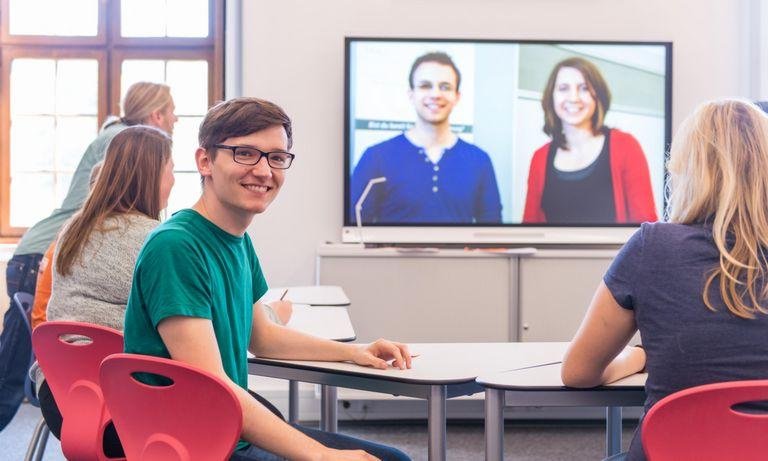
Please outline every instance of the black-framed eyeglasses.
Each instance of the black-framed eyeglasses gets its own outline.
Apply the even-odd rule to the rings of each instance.
[[[282,151],[277,151],[265,152],[250,146],[232,146],[221,144],[212,146],[216,148],[230,150],[233,156],[233,161],[239,164],[253,166],[257,164],[265,156],[269,166],[275,169],[288,169],[291,165],[295,155],[291,153]]]

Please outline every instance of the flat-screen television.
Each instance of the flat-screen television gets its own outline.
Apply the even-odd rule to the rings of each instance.
[[[665,159],[671,133],[671,42],[630,42],[432,39],[349,37],[345,39],[345,83],[344,242],[453,244],[623,243],[641,222],[661,219],[665,203]]]

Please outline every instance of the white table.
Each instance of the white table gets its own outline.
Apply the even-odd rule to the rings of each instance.
[[[429,443],[428,450],[430,460],[445,460],[446,414],[446,399],[463,395],[471,395],[483,390],[474,380],[481,374],[493,373],[560,362],[569,343],[476,343],[430,344],[409,344],[411,353],[419,356],[413,358],[413,367],[409,370],[401,370],[391,367],[385,371],[343,362],[274,360],[258,358],[249,359],[249,374],[314,383],[324,385],[335,392],[324,392],[321,415],[321,429],[336,431],[336,402],[335,387],[340,387],[427,399]]]
[[[310,306],[303,304],[294,304],[292,317],[285,326],[322,338],[343,342],[355,341],[356,337],[347,308],[342,306]],[[299,382],[289,378],[288,413],[288,421],[292,423],[298,422],[299,416]],[[336,389],[322,385],[322,395],[329,395],[336,399]],[[323,405],[321,412],[330,411]]]
[[[476,382],[485,388],[485,417],[486,461],[503,460],[504,406],[606,406],[606,455],[610,456],[621,451],[621,406],[643,406],[645,399],[644,386],[647,374],[636,374],[605,386],[588,389],[565,388],[560,377],[561,364],[550,365],[492,374],[485,374],[478,377]]]
[[[269,289],[259,301],[263,303],[268,303],[275,300],[287,300],[294,303],[292,316],[286,326],[293,328],[311,335],[342,342],[354,341],[356,337],[347,309],[351,304],[349,299],[341,287],[325,285],[311,286],[274,287]],[[289,399],[288,420],[292,423],[298,422],[299,410],[299,386],[297,381],[289,379]],[[323,385],[323,394],[335,394],[335,390]]]
[[[347,307],[339,306],[318,306],[302,304],[294,304],[292,316],[286,326],[287,327],[323,338],[343,342],[348,342],[356,340],[355,332],[350,319]]]

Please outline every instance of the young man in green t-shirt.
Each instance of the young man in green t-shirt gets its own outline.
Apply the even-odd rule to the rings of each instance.
[[[346,344],[316,338],[270,322],[257,302],[268,288],[246,229],[256,214],[264,212],[279,192],[294,156],[288,152],[292,143],[291,121],[281,108],[269,102],[253,98],[237,98],[217,105],[210,109],[200,127],[196,163],[204,185],[202,195],[193,208],[180,211],[151,233],[138,257],[125,320],[125,352],[172,358],[204,369],[224,379],[238,395],[243,411],[242,439],[231,460],[271,460],[280,457],[299,460],[368,460],[377,459],[408,460],[407,456],[395,449],[345,436],[287,424],[269,404],[256,399],[247,391],[247,350],[260,357],[306,360],[351,361],[361,365],[386,368],[388,360],[394,359],[394,366],[403,369],[411,367],[410,354],[406,345],[383,340],[367,345]]]

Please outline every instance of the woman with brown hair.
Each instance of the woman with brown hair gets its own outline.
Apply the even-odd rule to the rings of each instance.
[[[154,127],[139,125],[126,128],[112,139],[94,186],[83,207],[62,230],[54,255],[53,285],[47,313],[48,320],[57,320],[87,322],[122,330],[126,305],[130,291],[135,261],[146,237],[159,223],[160,213],[167,205],[169,195],[174,182],[171,140],[166,133]],[[61,429],[61,416],[47,384],[38,376],[39,398],[43,415],[52,433],[58,437]],[[105,447],[112,447],[113,453],[119,453],[121,448],[112,430],[105,434]]]
[[[544,132],[551,137],[552,141],[537,149],[531,161],[522,223],[576,224],[639,223],[657,220],[647,161],[639,143],[632,135],[604,125],[604,118],[610,107],[611,97],[610,91],[598,68],[588,60],[578,57],[573,57],[559,62],[551,72],[541,102],[545,117]]]
[[[646,411],[669,394],[698,385],[729,381],[768,378],[768,255],[768,209],[768,117],[752,103],[735,99],[705,103],[683,122],[672,143],[668,167],[670,174],[668,209],[669,222],[645,223],[630,239],[616,257],[597,289],[588,311],[563,360],[562,379],[567,386],[590,387],[611,382],[646,368]],[[628,460],[645,459],[638,433],[630,445]],[[643,341],[643,347],[625,347],[638,329]]]

